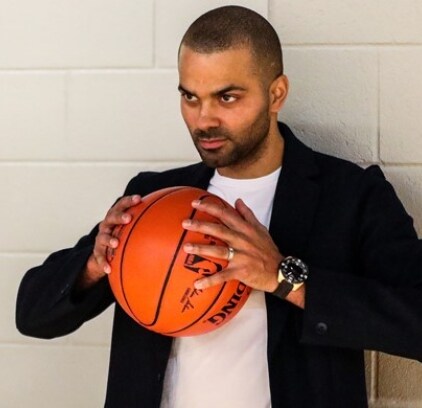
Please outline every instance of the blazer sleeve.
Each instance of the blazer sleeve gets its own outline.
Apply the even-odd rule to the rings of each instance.
[[[93,249],[98,229],[98,224],[89,234],[81,238],[74,247],[58,251],[50,255],[42,265],[30,269],[25,275],[18,290],[16,310],[16,326],[21,333],[30,336],[42,338],[52,338],[68,334],[76,330],[85,322],[95,317],[115,301],[106,276],[91,288],[81,293],[76,294],[74,290],[75,283],[83,270]],[[130,181],[123,195],[139,193],[142,185],[142,173]]]
[[[360,200],[357,220],[356,267],[355,275],[310,265],[311,274],[307,283],[306,302],[303,320],[301,342],[310,344],[381,351],[405,357],[422,360],[422,241],[418,239],[413,226],[413,220],[406,212],[391,185],[387,182],[378,166],[371,166],[364,173],[359,194]]]

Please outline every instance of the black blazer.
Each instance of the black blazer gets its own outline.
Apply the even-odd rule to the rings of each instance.
[[[422,243],[417,238],[412,221],[378,167],[373,165],[365,170],[349,162],[312,151],[297,139],[286,125],[279,124],[285,143],[284,162],[275,195],[270,232],[282,254],[301,257],[310,266],[310,276],[306,285],[306,306],[304,311],[266,293],[268,316],[268,357],[272,408],[330,407],[355,408],[367,406],[364,372],[363,349],[377,350],[415,359],[422,359]],[[50,338],[70,333],[101,312],[114,301],[106,278],[83,295],[76,296],[71,289],[92,250],[97,228],[80,240],[75,247],[54,253],[42,265],[27,272],[19,289],[16,315],[17,327],[23,334],[44,338]],[[133,321],[116,305],[112,337],[106,407],[129,408],[159,407],[163,379],[172,339],[145,330]],[[207,188],[213,170],[201,163],[160,173],[147,172],[138,174],[128,185],[124,195],[138,193],[144,195],[167,186],[186,185]]]

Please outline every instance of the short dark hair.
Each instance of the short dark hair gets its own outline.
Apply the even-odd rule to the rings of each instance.
[[[244,7],[238,6],[224,6],[212,10],[202,15],[192,23],[184,35],[181,42],[181,46],[184,45],[196,52],[203,53],[210,53],[223,51],[236,48],[250,48],[256,63],[259,68],[264,71],[265,78],[271,81],[283,74],[283,61],[280,41],[276,32],[270,23],[263,17],[254,11]]]

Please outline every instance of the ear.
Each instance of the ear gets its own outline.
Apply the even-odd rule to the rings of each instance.
[[[283,106],[287,98],[289,87],[289,82],[287,76],[281,75],[275,79],[270,86],[270,113],[278,113]]]

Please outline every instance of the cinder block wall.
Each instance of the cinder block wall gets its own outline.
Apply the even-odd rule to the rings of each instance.
[[[19,335],[14,326],[14,311],[17,286],[25,270],[41,262],[51,251],[72,245],[102,217],[131,177],[140,170],[169,168],[198,160],[178,111],[176,53],[180,37],[191,21],[204,11],[228,3],[222,0],[67,0],[2,0],[0,5],[0,183],[2,194],[0,205],[0,326],[0,407],[10,408],[28,406],[43,408],[102,407],[106,382],[112,309],[71,336],[50,341],[35,340]],[[413,0],[354,1],[314,0],[245,0],[232,2],[251,7],[270,19],[279,33],[285,49],[286,72],[291,79],[291,96],[280,117],[292,126],[303,140],[317,149],[366,165],[380,163],[414,219],[418,232],[422,233],[422,135],[421,130],[422,68],[422,2]],[[373,407],[422,407],[422,366],[418,363],[380,354],[367,352],[367,367],[369,396]]]

